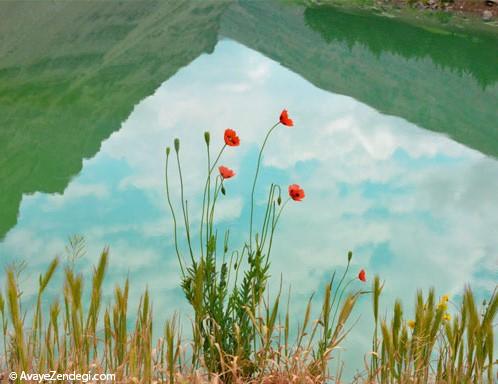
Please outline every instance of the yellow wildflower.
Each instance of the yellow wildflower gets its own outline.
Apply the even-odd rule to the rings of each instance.
[[[414,320],[409,320],[407,323],[410,328],[413,329],[414,329],[416,324]]]
[[[443,316],[443,320],[446,321],[450,321],[451,319],[451,317],[449,313],[445,313]]]
[[[446,303],[449,301],[449,296],[447,295],[443,295],[441,298],[441,302]]]
[[[445,311],[446,311],[448,307],[446,303],[446,302],[441,301],[438,305],[438,309]]]

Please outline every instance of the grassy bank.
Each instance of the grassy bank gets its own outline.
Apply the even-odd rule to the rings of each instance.
[[[409,24],[441,33],[457,32],[461,33],[484,32],[494,34],[498,33],[498,5],[479,0],[455,0],[451,1],[439,0],[353,0],[298,0],[310,7],[334,7],[353,12],[372,12],[381,16],[400,19]]]
[[[493,383],[495,362],[493,354],[494,331],[493,324],[498,306],[497,292],[481,306],[477,304],[470,288],[466,288],[461,302],[452,302],[446,295],[438,299],[432,289],[425,295],[420,291],[416,295],[416,308],[414,314],[404,314],[402,302],[397,301],[392,311],[384,316],[379,315],[382,285],[377,277],[370,288],[340,297],[343,292],[337,290],[341,279],[347,278],[346,274],[327,285],[319,317],[312,320],[312,299],[303,310],[303,318],[295,319],[279,304],[280,296],[258,305],[258,313],[249,313],[258,333],[247,360],[243,361],[227,356],[220,344],[212,344],[222,358],[222,364],[214,370],[202,352],[196,359],[194,351],[204,349],[200,339],[185,340],[180,333],[178,318],[172,318],[164,324],[162,335],[152,335],[152,301],[147,291],[142,296],[138,308],[128,308],[129,281],[115,288],[114,299],[105,306],[102,299],[102,288],[109,255],[108,250],[104,250],[91,278],[91,284],[85,285],[88,276],[80,275],[68,261],[61,266],[56,258],[39,278],[38,293],[34,307],[24,307],[18,272],[14,267],[7,268],[4,275],[5,285],[0,293],[1,345],[1,372],[5,383],[10,372],[46,372],[115,373],[115,382],[159,383],[214,382],[312,383],[341,382],[341,371],[330,371],[328,363],[349,333],[348,320],[353,312],[357,294],[368,294],[371,298],[375,322],[372,326],[372,349],[364,352],[368,364],[367,370],[354,382],[397,383]],[[57,268],[64,268],[64,280],[61,287],[61,295],[48,306],[42,306],[43,296]],[[88,295],[91,299],[86,304],[82,299]],[[361,362],[345,362],[357,366]]]

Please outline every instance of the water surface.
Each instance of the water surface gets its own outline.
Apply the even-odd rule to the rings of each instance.
[[[85,16],[96,28],[80,25],[57,25],[60,30],[69,29],[82,48],[79,52],[60,43],[60,35],[45,39],[45,53],[26,55],[20,47],[0,62],[1,152],[0,156],[1,194],[0,256],[3,264],[18,260],[27,261],[24,285],[27,298],[36,286],[29,276],[42,272],[54,255],[63,255],[67,239],[72,234],[84,234],[88,249],[79,266],[86,271],[105,245],[112,247],[107,292],[130,276],[133,303],[146,286],[151,292],[158,323],[177,310],[189,315],[179,284],[179,272],[172,246],[171,221],[164,195],[164,149],[176,137],[181,138],[187,196],[196,224],[205,158],[202,133],[210,129],[215,145],[220,145],[225,127],[238,130],[242,146],[228,150],[222,161],[237,172],[219,206],[218,224],[232,227],[234,245],[248,234],[248,197],[259,145],[282,108],[288,108],[296,126],[292,128],[278,127],[263,159],[263,174],[258,183],[258,207],[263,208],[266,189],[271,181],[285,186],[296,181],[307,190],[304,202],[289,205],[282,219],[273,252],[273,291],[281,278],[293,288],[292,312],[300,314],[310,293],[321,289],[335,270],[344,268],[348,249],[353,251],[352,272],[365,268],[369,279],[377,273],[386,281],[384,305],[401,296],[410,307],[417,288],[436,287],[438,293],[457,297],[469,282],[481,296],[491,292],[498,280],[498,140],[497,119],[498,71],[488,64],[497,54],[490,36],[440,35],[383,18],[260,2],[234,5],[217,2],[197,9],[192,3],[173,9],[124,5],[111,22],[105,16],[112,11],[102,4],[69,9],[54,2],[69,19]],[[355,313],[361,319],[346,346],[346,359],[359,362],[370,343],[370,303],[365,298]],[[7,9],[20,19],[18,8]],[[399,36],[414,36],[408,43]],[[440,52],[446,46],[451,57]],[[50,295],[58,294],[55,283]]]

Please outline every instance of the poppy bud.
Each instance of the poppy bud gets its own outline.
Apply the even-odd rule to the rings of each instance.
[[[226,193],[226,191],[223,185],[221,188],[221,192],[224,196]]]
[[[277,204],[280,206],[282,201],[281,196],[278,196],[277,200]]]
[[[176,152],[178,153],[180,148],[180,140],[177,138],[175,138],[174,141],[174,147]]]
[[[166,147],[166,155],[169,156],[170,152],[170,147]]]
[[[237,264],[235,261],[234,266],[235,271],[237,268]]]
[[[348,262],[350,262],[352,258],[352,251],[349,251],[348,254]]]
[[[209,146],[210,142],[210,134],[207,130],[205,133],[204,131],[204,138],[207,145]]]
[[[228,251],[228,247],[225,243],[224,249],[224,253],[227,253]]]

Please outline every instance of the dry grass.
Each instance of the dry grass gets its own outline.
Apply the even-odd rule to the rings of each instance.
[[[165,323],[163,333],[155,342],[152,333],[153,314],[149,293],[145,291],[136,310],[131,312],[128,306],[129,282],[116,287],[113,300],[106,306],[102,306],[102,288],[110,250],[104,249],[92,275],[92,282],[88,289],[90,300],[84,304],[84,276],[76,272],[71,262],[63,266],[62,300],[55,299],[47,309],[42,306],[43,295],[60,263],[56,258],[40,277],[36,304],[25,313],[18,273],[13,265],[6,270],[6,286],[0,293],[0,314],[2,334],[2,348],[0,366],[4,383],[9,372],[42,372],[116,373],[116,382],[207,383],[223,382],[238,383],[319,383],[330,377],[327,363],[336,347],[344,340],[350,330],[346,326],[360,292],[346,295],[344,299],[340,298],[341,284],[333,285],[333,279],[325,288],[325,296],[319,318],[311,321],[312,303],[311,297],[293,343],[289,341],[292,321],[287,310],[280,322],[280,295],[270,304],[264,299],[255,313],[247,312],[256,332],[253,347],[247,360],[225,352],[212,334],[212,348],[219,353],[220,364],[215,372],[204,360],[204,355],[194,356],[195,351],[202,350],[195,339],[187,341],[181,337],[178,317],[173,317]]]
[[[426,298],[420,290],[416,296],[415,314],[411,317],[406,318],[403,313],[402,304],[398,299],[395,303],[391,319],[383,319],[380,324],[381,332],[380,341],[374,337],[372,360],[368,376],[369,382],[382,383],[442,383],[446,384],[473,383],[492,383],[497,379],[495,369],[497,363],[494,359],[494,320],[498,307],[498,296],[496,288],[489,301],[484,301],[481,306],[477,306],[471,288],[466,287],[461,303],[453,302],[445,295],[438,300],[433,289],[429,290]],[[379,292],[374,290],[374,299]],[[373,284],[379,286],[377,281]]]
[[[279,296],[269,305],[263,304],[256,315],[250,315],[257,331],[257,339],[249,359],[244,361],[223,352],[219,344],[213,344],[220,354],[221,368],[213,373],[200,356],[197,366],[191,365],[195,339],[188,342],[180,336],[179,318],[173,317],[165,323],[163,334],[155,342],[152,333],[153,316],[148,291],[144,292],[137,310],[131,312],[135,320],[132,326],[128,301],[129,283],[116,287],[113,301],[106,308],[101,305],[102,287],[109,254],[107,249],[102,252],[99,263],[94,270],[89,291],[91,299],[87,305],[82,303],[84,278],[68,264],[64,267],[63,298],[62,303],[56,300],[46,309],[41,308],[42,296],[60,262],[56,258],[39,279],[39,289],[35,304],[28,312],[31,317],[23,313],[21,289],[18,285],[18,274],[13,267],[7,269],[4,290],[0,292],[0,312],[2,336],[1,370],[6,383],[7,372],[69,372],[116,373],[116,382],[157,383],[307,383],[341,382],[341,372],[330,372],[329,367],[333,352],[348,335],[349,329],[345,325],[351,315],[359,292],[347,296],[338,308],[332,304],[339,299],[341,291],[333,279],[326,287],[319,317],[315,321],[311,320],[312,304],[310,300],[299,323],[296,337],[290,341],[291,319],[286,309],[280,322]],[[425,298],[421,292],[417,293],[415,314],[410,318],[404,316],[401,301],[396,302],[390,319],[378,317],[378,308],[382,286],[377,277],[372,286],[372,300],[379,326],[379,335],[375,334],[374,323],[373,352],[366,350],[366,356],[373,356],[368,374],[355,380],[359,383],[492,383],[495,378],[494,341],[493,323],[498,306],[497,293],[493,294],[490,300],[478,306],[470,289],[466,289],[460,304],[442,298],[438,301],[432,289]],[[448,318],[448,302],[454,309],[451,315],[453,319]]]

